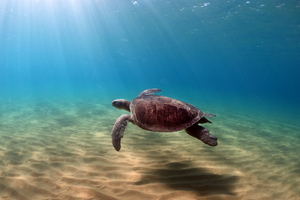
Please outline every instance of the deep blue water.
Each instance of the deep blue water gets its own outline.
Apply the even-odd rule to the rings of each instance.
[[[162,94],[197,104],[203,103],[216,113],[220,107],[230,110],[258,115],[264,113],[270,116],[297,124],[299,119],[300,101],[300,3],[295,0],[285,1],[281,0],[267,1],[242,1],[156,0],[118,1],[98,0],[94,1],[48,0],[5,0],[0,2],[0,104],[27,96],[42,98],[53,95],[70,96],[89,96],[110,101],[116,98],[134,98],[142,91],[149,88],[159,88],[163,90]]]

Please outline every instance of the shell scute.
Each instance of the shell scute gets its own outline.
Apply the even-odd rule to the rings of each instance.
[[[190,126],[199,121],[202,116],[198,116],[202,111],[190,104],[185,103],[181,101],[167,97],[152,95],[154,96],[148,96],[135,99],[132,103],[131,107],[131,111],[134,117],[135,123],[142,128],[150,131],[169,132],[181,130],[186,128]]]

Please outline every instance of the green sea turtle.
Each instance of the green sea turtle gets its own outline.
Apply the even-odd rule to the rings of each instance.
[[[112,102],[112,105],[117,108],[129,111],[132,114],[124,114],[117,119],[113,127],[111,135],[114,148],[118,151],[121,149],[121,138],[123,138],[124,132],[128,122],[130,122],[145,130],[160,132],[172,132],[185,129],[188,134],[211,146],[217,146],[217,138],[210,133],[208,129],[198,125],[200,123],[211,123],[206,117],[210,118],[216,115],[205,113],[198,108],[190,104],[168,97],[155,95],[155,93],[163,91],[159,89],[148,89],[139,94],[140,95],[131,102],[124,99],[117,99]]]

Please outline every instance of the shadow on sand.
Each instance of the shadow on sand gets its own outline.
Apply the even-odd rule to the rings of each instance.
[[[146,132],[139,134],[140,137],[131,136],[131,144],[138,150],[138,146],[133,144],[139,144],[142,140],[147,141],[145,146],[137,152],[141,156],[149,162],[149,167],[145,167],[140,173],[142,176],[140,180],[134,183],[134,185],[139,185],[144,186],[150,184],[162,184],[171,189],[171,190],[195,192],[197,196],[224,195],[237,195],[232,191],[234,191],[239,180],[238,176],[230,174],[215,174],[204,168],[199,167],[192,159],[203,159],[200,157],[195,157],[190,160],[178,152],[168,149],[171,145],[169,137],[170,136],[164,137],[164,133],[160,133]],[[141,170],[140,168],[132,170]],[[173,138],[173,140],[179,140],[174,138]],[[165,146],[168,148],[164,150]]]
[[[173,190],[179,190],[190,191],[195,192],[198,196],[221,195],[235,195],[234,191],[233,193],[234,186],[238,180],[238,176],[224,175],[219,175],[208,172],[205,169],[192,167],[190,164],[186,164],[181,162],[175,162],[167,164],[165,168],[157,169],[146,171],[141,180],[135,183],[135,185],[160,184],[164,184],[169,188]]]

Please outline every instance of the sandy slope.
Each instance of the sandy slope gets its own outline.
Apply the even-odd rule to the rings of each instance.
[[[153,133],[142,130],[130,124],[127,128],[120,152],[116,152],[111,145],[110,131],[115,120],[124,112],[113,109],[109,104],[101,104],[97,102],[91,102],[68,100],[62,102],[55,100],[42,100],[5,104],[1,104],[0,128],[0,199],[36,200],[65,199],[102,199],[107,200],[120,199],[124,200],[141,199],[159,200],[182,199],[300,199],[300,163],[298,154],[300,147],[299,127],[279,123],[275,121],[231,114],[220,112],[211,125],[205,125],[215,135],[219,137],[219,145],[214,148],[208,146],[187,135],[184,131],[173,133]]]

